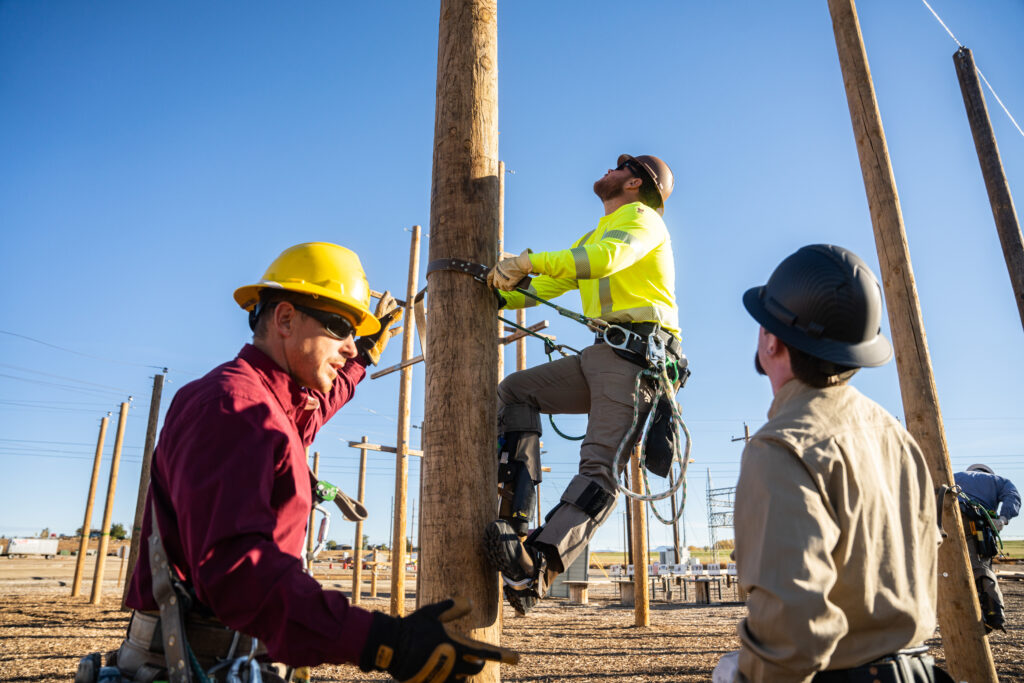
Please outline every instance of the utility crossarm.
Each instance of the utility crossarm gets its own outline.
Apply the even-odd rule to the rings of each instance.
[[[499,339],[499,344],[506,345],[516,341],[528,335],[528,332],[507,327],[504,329],[512,334]],[[548,320],[543,320],[526,328],[530,332],[538,332],[539,330],[546,329],[550,324]],[[554,341],[556,337],[552,335],[542,335]]]
[[[422,355],[418,355],[408,360],[392,366],[385,368],[370,375],[370,379],[376,379],[398,371],[406,367],[422,362],[424,359]],[[514,342],[528,334],[522,331],[515,331],[508,336],[499,339],[499,343],[505,345]],[[547,328],[550,324],[548,320],[544,320],[528,327],[531,332],[535,332]],[[554,341],[556,337],[552,335],[542,335]]]
[[[390,453],[397,454],[397,449],[392,446],[374,444],[358,441],[348,441],[348,446],[358,449]],[[406,454],[412,456],[422,457],[423,453],[421,450],[413,449],[407,449]]]

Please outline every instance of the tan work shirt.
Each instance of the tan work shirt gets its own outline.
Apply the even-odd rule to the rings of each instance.
[[[739,582],[749,593],[747,618],[737,627],[742,643],[739,660],[740,681],[809,681],[818,670],[853,668],[903,648],[919,645],[933,634],[936,622],[936,558],[939,539],[933,485],[920,449],[909,433],[881,407],[848,385],[818,390],[793,379],[779,389],[769,411],[769,420],[751,439],[744,450],[735,506],[736,557]]]

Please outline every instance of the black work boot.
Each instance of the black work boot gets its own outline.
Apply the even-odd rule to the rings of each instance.
[[[505,597],[518,614],[526,615],[543,595],[545,591],[544,581],[547,564],[544,554],[537,549],[523,545],[512,526],[507,521],[498,519],[489,524],[485,531],[485,551],[489,560],[501,572],[504,585],[503,590]]]

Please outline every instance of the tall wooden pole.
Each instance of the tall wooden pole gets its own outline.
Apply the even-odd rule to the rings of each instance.
[[[674,558],[674,564],[681,564],[681,552],[679,532],[679,520],[677,514],[677,503],[675,493],[670,497],[671,503],[671,510],[673,522],[672,524],[673,536]],[[670,468],[669,475],[669,483],[670,487],[674,485],[674,472]]]
[[[631,500],[626,500],[625,510],[626,524],[626,538],[625,549],[626,557],[625,564],[634,564],[633,529],[633,508]],[[623,482],[624,486],[633,490],[630,483],[632,479],[631,472],[628,471],[623,474]]]
[[[142,522],[146,504],[150,479],[151,463],[157,437],[157,430],[163,386],[167,369],[164,367],[164,374],[156,374],[153,379],[153,387],[151,397],[139,484],[130,542],[130,549],[127,566],[127,575],[130,579],[137,561],[141,539]],[[123,591],[121,609],[124,611],[129,609],[126,604],[130,581],[126,581]]]
[[[634,559],[634,604],[635,626],[646,627],[650,625],[649,604],[649,588],[648,565],[649,557],[646,527],[646,516],[645,511],[646,505],[644,501],[627,498],[632,510],[633,528],[632,544]],[[639,446],[630,459],[630,467],[633,492],[642,494],[645,492],[644,481],[639,470]]]
[[[363,521],[357,521],[355,528],[355,540],[353,546],[352,604],[359,604],[361,600],[362,546]],[[358,501],[364,504],[366,463],[367,459],[367,449],[361,447],[360,452],[359,479],[358,486]],[[361,441],[364,444],[368,442],[368,436],[362,436]]]
[[[1024,325],[1024,240],[1004,170],[971,51],[962,46],[953,56],[965,106],[983,176],[1021,320]]]
[[[396,445],[395,488],[395,501],[391,564],[391,589],[390,612],[392,616],[403,616],[405,612],[406,515],[408,479],[408,457],[413,366],[409,365],[400,370],[399,410]],[[413,301],[417,291],[421,227],[415,224],[412,229],[406,297],[406,308],[403,316],[404,322],[402,341],[402,362],[407,361],[413,357],[416,333]]]
[[[101,420],[87,500],[82,529],[82,533],[72,586],[71,596],[76,598],[80,593],[80,588],[89,541],[91,519],[103,450],[106,432],[109,422],[109,416],[104,416]]]
[[[875,235],[907,426],[924,452],[934,484],[954,484],[936,390],[896,186],[861,33],[853,0],[829,0],[839,58]],[[948,535],[938,552],[938,615],[947,664],[956,679],[979,683],[997,680],[989,644],[986,640],[963,535],[955,532]],[[945,506],[943,527],[950,530],[962,529],[959,508],[955,503]]]
[[[120,407],[119,420],[117,426],[104,514],[101,529],[101,533],[97,555],[90,601],[94,605],[99,605],[101,600],[106,555],[109,544],[109,536],[114,498],[123,443],[127,415],[129,407],[129,402],[123,402]]]
[[[307,564],[307,573],[313,577],[313,558],[312,556],[316,541],[316,531],[314,528],[315,514],[315,510],[311,508],[307,525],[307,546],[306,550]],[[314,452],[312,470],[314,477],[318,479],[320,452]]]
[[[431,297],[427,333],[425,411],[424,497],[422,503],[422,587],[426,604],[458,593],[474,600],[473,612],[458,623],[471,637],[493,643],[498,642],[498,586],[494,569],[488,563],[482,548],[483,530],[494,517],[497,464],[494,454],[496,415],[496,368],[495,301],[491,291],[464,273],[441,270],[428,274]],[[498,197],[497,60],[497,0],[442,0],[440,10],[435,130],[431,197],[430,260],[457,258],[492,264],[497,254]],[[488,665],[475,681],[498,681],[498,666]]]
[[[498,165],[498,210],[497,243],[496,255],[499,260],[502,258],[504,250],[504,203],[505,181],[505,163],[499,160]],[[504,361],[505,345],[499,343],[497,358],[497,381],[500,383],[504,377]],[[503,337],[505,332],[504,327],[504,323],[500,318],[497,320],[498,338]]]

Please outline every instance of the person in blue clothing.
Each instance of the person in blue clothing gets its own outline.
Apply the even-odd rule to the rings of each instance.
[[[993,532],[999,533],[1008,522],[1019,514],[1021,503],[1021,496],[1012,482],[996,474],[985,464],[973,464],[965,471],[954,474],[955,483],[974,505],[969,504],[961,499],[961,509],[970,560],[985,623],[988,631],[996,629],[1005,631],[1003,598],[992,565],[992,558],[997,552]],[[975,509],[977,505],[984,509],[984,514]]]

